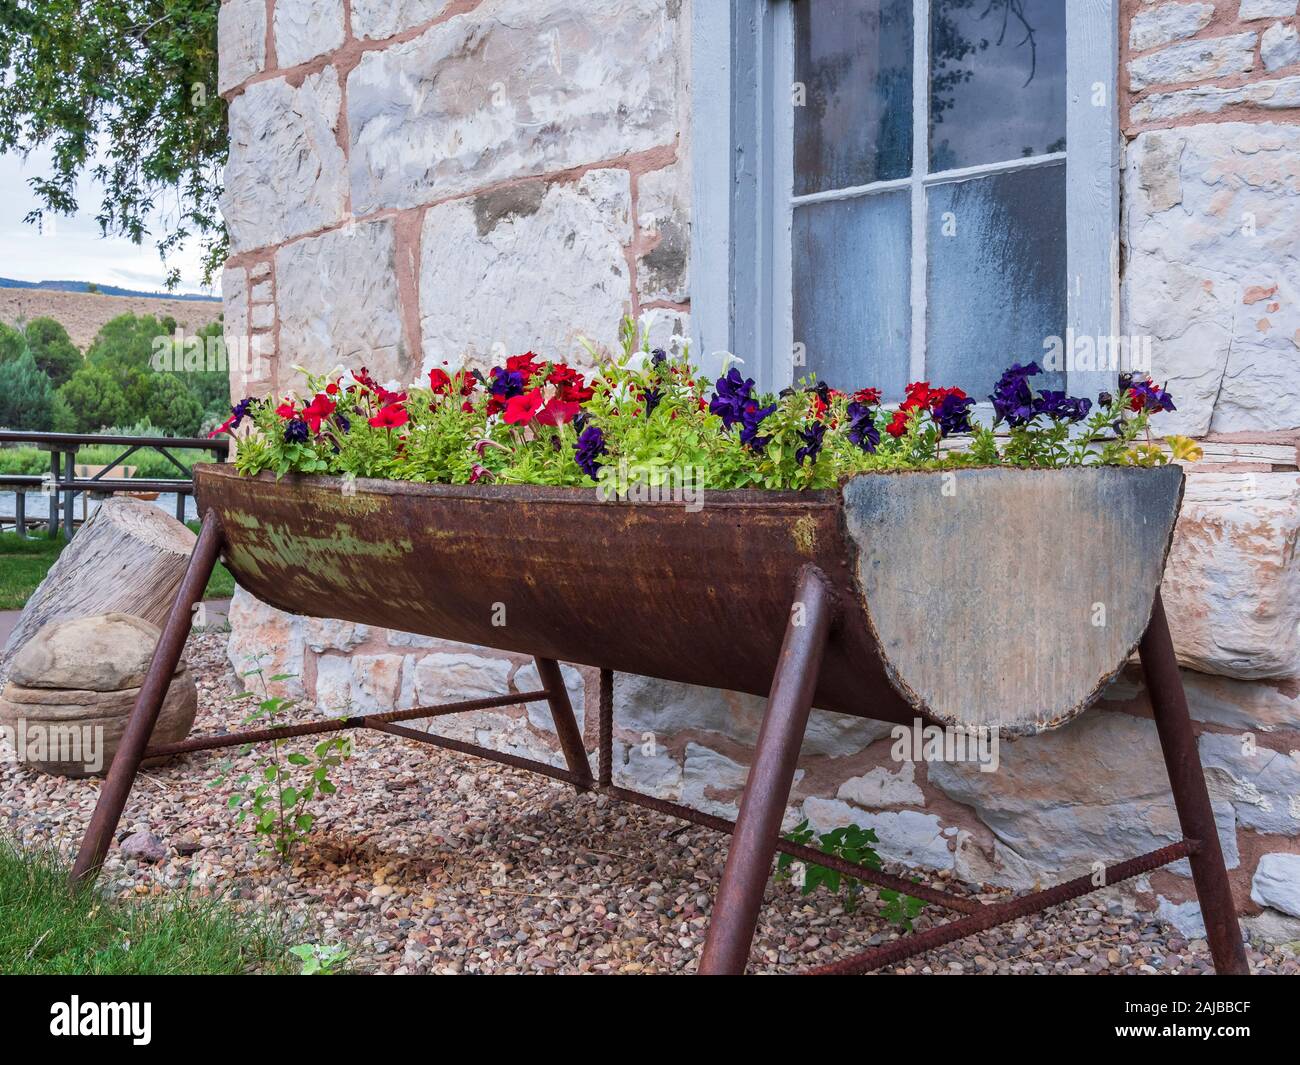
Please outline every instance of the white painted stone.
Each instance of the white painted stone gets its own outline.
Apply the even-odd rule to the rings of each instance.
[[[1061,728],[1026,742],[1001,744],[999,771],[985,774],[973,763],[928,763],[928,782],[952,799],[971,808],[1006,846],[1031,866],[1061,877],[1089,871],[1094,861],[1127,858],[1159,848],[1182,838],[1153,722],[1117,713],[1092,712]],[[1226,861],[1231,869],[1239,863],[1232,805],[1222,800],[1214,804]]]
[[[332,717],[345,717],[353,713],[353,678],[351,661],[346,657],[330,655],[317,659],[314,691],[317,709]]]
[[[1188,434],[1289,429],[1300,406],[1300,275],[1296,250],[1300,245],[1300,213],[1292,209],[1300,163],[1300,127],[1274,124],[1222,123],[1143,133],[1134,140],[1125,174],[1127,264],[1123,284],[1127,334],[1152,337],[1153,376],[1169,385],[1179,409],[1160,418],[1160,432]],[[1172,178],[1171,139],[1177,137],[1177,179]]]
[[[1300,475],[1293,473],[1192,473],[1187,478],[1183,506],[1175,532],[1162,590],[1180,663],[1202,672],[1244,679],[1291,678],[1300,677],[1300,571],[1294,546],[1300,533]]]
[[[1258,905],[1271,907],[1293,917],[1300,917],[1300,854],[1284,853],[1269,853],[1261,857],[1252,880],[1251,897]]]
[[[507,693],[511,663],[506,659],[470,653],[432,653],[419,658],[415,665],[415,692],[419,705],[426,706],[442,703],[495,696]]]
[[[450,0],[352,0],[351,9],[352,27],[354,36],[375,39],[382,39],[418,26],[442,14],[449,5]]]
[[[1254,744],[1248,745],[1245,736],[1213,733],[1205,733],[1200,737],[1199,748],[1212,796],[1232,802],[1238,821],[1245,827],[1260,832],[1300,837],[1300,756],[1295,757]]]
[[[379,381],[410,380],[395,272],[395,239],[391,221],[378,221],[350,225],[287,245],[276,254],[281,363],[301,365],[318,372],[327,372],[340,364],[350,367],[365,365]]]
[[[671,801],[677,801],[681,799],[684,775],[683,764],[662,746],[652,742],[629,744],[615,740],[612,753],[612,776],[616,785]]]
[[[838,798],[869,809],[892,806],[925,806],[925,796],[915,782],[915,763],[903,762],[896,773],[886,767],[878,767],[861,776],[849,778],[840,785],[837,794]]]
[[[383,630],[387,635],[387,642],[394,647],[417,648],[427,648],[436,646],[437,641],[432,638],[421,635],[394,630]]]
[[[229,661],[246,689],[261,693],[261,684],[255,676],[243,675],[260,667],[270,694],[285,698],[302,699],[306,693],[303,682],[305,648],[300,617],[279,611],[257,599],[238,585],[233,595],[228,615],[231,631],[227,647]],[[269,678],[280,675],[288,676],[288,680],[271,682]]]
[[[1128,64],[1131,90],[1135,92],[1142,91],[1153,86],[1198,81],[1251,71],[1254,66],[1257,35],[1254,31],[1238,34],[1183,42],[1132,60]]]
[[[226,266],[222,271],[223,337],[228,353],[241,351],[248,342],[249,335],[247,279],[245,269]],[[232,404],[253,392],[250,388],[251,367],[231,359],[230,372],[230,388]]]
[[[1297,0],[1241,0],[1238,17],[1242,21],[1248,21],[1269,18],[1293,16],[1297,13]]]
[[[1189,939],[1205,939],[1206,931],[1199,903],[1194,900],[1182,903],[1174,903],[1163,896],[1157,896],[1157,915],[1160,919],[1173,926],[1182,937]]]
[[[518,177],[557,171],[671,143],[676,131],[676,89],[675,20],[668,15],[679,7],[670,0],[627,0],[614,6],[601,0],[487,0],[472,11],[441,22],[410,41],[365,54],[348,79],[348,105],[354,209],[363,214],[384,207],[408,207]]]
[[[1215,114],[1236,104],[1248,104],[1267,109],[1292,109],[1300,106],[1300,76],[1294,76],[1254,82],[1236,87],[1202,86],[1173,92],[1152,94],[1134,104],[1131,111],[1132,120],[1136,123],[1171,120],[1201,114]]]
[[[309,648],[318,654],[328,651],[350,651],[367,640],[371,631],[369,626],[334,619],[314,618],[304,618],[304,638]]]
[[[818,835],[853,823],[862,829],[874,829],[879,840],[873,847],[882,858],[913,868],[938,869],[953,869],[955,852],[949,847],[949,838],[937,815],[913,811],[881,812],[864,811],[840,801],[810,797],[804,801],[802,812]]]
[[[251,303],[273,303],[273,286],[268,278],[259,281],[251,286],[249,293],[249,299]]]
[[[551,184],[532,182],[431,207],[426,214],[421,243],[420,311],[424,355],[483,366],[500,361],[504,354],[531,349],[547,357],[567,358],[582,350],[577,338],[612,339],[631,299],[625,246],[631,239],[629,178],[625,170],[591,170],[576,183]]]
[[[347,174],[342,150],[336,138],[342,96],[336,70],[330,67],[306,78],[297,89],[282,77],[254,84],[230,103],[229,114],[231,145],[221,205],[234,252],[269,246],[340,222],[346,214]]]
[[[252,330],[265,330],[273,327],[276,319],[275,305],[271,304],[254,304],[249,313],[249,320]]]
[[[223,94],[264,69],[266,62],[266,24],[267,6],[264,0],[227,0],[221,6],[218,15],[218,92]]]
[[[638,292],[643,303],[657,301],[684,303],[689,300],[690,208],[691,179],[688,160],[638,176],[637,219],[643,240],[652,242],[650,249],[639,255],[637,263]]]
[[[636,734],[651,733],[662,742],[682,732],[716,733],[751,748],[756,742],[766,704],[765,699],[740,693],[697,687],[628,674],[617,673],[615,677],[614,703],[616,721],[620,727]],[[842,755],[862,750],[889,733],[892,726],[887,723],[813,709],[801,749],[806,756]]]
[[[686,747],[681,794],[681,802],[689,808],[734,820],[738,812],[738,799],[746,781],[748,768],[705,746],[692,742]]]
[[[561,663],[560,667],[562,676],[580,731],[584,728],[585,714],[585,682],[581,671],[570,665]],[[518,692],[535,691],[544,687],[534,663],[530,662],[518,669],[511,683],[511,689]],[[535,728],[552,734],[556,731],[548,703],[544,701],[526,704],[528,719]]]
[[[274,16],[274,31],[277,61],[281,68],[291,67],[332,51],[343,44],[345,37],[343,0],[276,0]]]
[[[1210,3],[1174,3],[1170,2],[1141,11],[1134,15],[1130,27],[1130,47],[1135,51],[1143,51],[1178,40],[1193,36],[1208,25],[1214,13],[1214,5]]]
[[[1260,51],[1262,61],[1266,69],[1272,72],[1300,61],[1300,36],[1295,27],[1282,23],[1276,23],[1263,33],[1261,40]]]

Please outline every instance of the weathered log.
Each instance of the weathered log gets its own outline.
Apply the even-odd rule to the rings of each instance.
[[[187,527],[153,504],[127,498],[115,498],[105,501],[72,539],[29,599],[0,657],[0,669],[9,662],[20,647],[48,622],[117,612],[136,616],[160,627],[177,591],[196,538]]]

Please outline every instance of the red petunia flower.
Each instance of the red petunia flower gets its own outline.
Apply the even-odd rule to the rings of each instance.
[[[339,394],[339,385],[335,382],[330,382],[325,389],[326,394],[333,396]]]
[[[507,401],[504,416],[505,422],[509,424],[525,424],[533,419],[542,408],[544,402],[540,389],[535,389],[521,395],[512,397]]]
[[[864,388],[859,390],[852,395],[852,401],[865,406],[877,405],[880,402],[881,396],[880,390],[876,388]]]
[[[930,409],[932,394],[928,381],[909,383],[906,387],[906,398],[901,406],[901,410],[908,411],[915,409]]]
[[[369,424],[374,427],[395,428],[407,424],[410,415],[400,403],[393,403],[382,407],[377,414],[368,419]]]
[[[323,393],[316,395],[311,404],[305,407],[301,415],[302,419],[307,422],[313,434],[319,432],[320,425],[324,418],[333,413],[337,406],[335,402]]]
[[[435,394],[449,394],[451,383],[451,379],[446,372],[437,368],[433,368],[429,373],[430,387]]]
[[[554,426],[566,424],[578,416],[581,406],[576,402],[567,401],[558,395],[549,401],[537,415],[537,420],[541,425]]]
[[[277,415],[284,419],[289,420],[293,419],[298,416],[295,406],[290,402],[282,402],[276,409]]]
[[[531,377],[542,369],[543,363],[539,361],[537,356],[532,350],[523,354],[507,357],[505,368],[508,372],[517,372],[522,374],[526,384]]]
[[[908,419],[908,411],[901,409],[894,413],[893,419],[887,427],[885,431],[896,438],[900,438],[906,435]]]

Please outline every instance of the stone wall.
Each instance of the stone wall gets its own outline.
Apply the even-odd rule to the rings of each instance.
[[[576,336],[609,339],[621,314],[655,311],[657,336],[689,332],[689,0],[226,0],[221,11],[221,90],[230,98],[232,147],[225,206],[233,244],[225,281],[228,330],[260,336],[271,353],[268,381],[232,380],[238,394],[290,384],[294,364],[320,369],[361,360],[383,379],[406,381],[445,358],[482,363],[527,348],[582,359]],[[1122,2],[1123,334],[1151,336],[1156,378],[1169,380],[1180,406],[1172,428],[1201,438],[1208,460],[1191,475],[1164,590],[1238,901],[1259,935],[1300,940],[1300,483],[1295,466],[1300,403],[1300,58],[1295,1]],[[1002,746],[1000,772],[893,761],[887,726],[815,711],[789,813],[824,828],[851,822],[877,829],[886,857],[983,881],[1025,886],[1087,871],[1094,861],[1155,849],[1179,835],[1139,674],[1133,667],[1108,690],[1102,709],[1037,740]],[[240,593],[232,610],[232,663],[272,650],[271,671],[296,674],[286,689],[330,714],[405,707],[535,686],[530,660],[385,630],[284,616]],[[713,812],[734,815],[764,705],[760,699],[620,675],[616,688],[618,781]],[[545,709],[518,707],[436,722],[438,732],[560,763]],[[1187,869],[1176,866],[1136,882],[1136,899],[1194,931],[1197,921]],[[592,672],[565,668],[578,717],[597,697]]]

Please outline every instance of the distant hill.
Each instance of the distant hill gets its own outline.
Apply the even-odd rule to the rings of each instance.
[[[148,294],[126,296],[30,286],[8,287],[0,286],[0,321],[12,325],[44,316],[52,317],[63,324],[75,344],[84,352],[105,322],[125,313],[153,316],[160,319],[171,316],[188,335],[218,319],[223,309],[219,300],[164,298]]]
[[[95,294],[126,297],[209,302],[220,302],[219,298],[195,294],[183,294],[167,292],[148,292],[140,290],[134,290],[108,285],[96,285]],[[38,282],[32,282],[0,277],[0,288],[15,288],[87,293],[91,291],[90,283],[82,281],[46,280]]]

